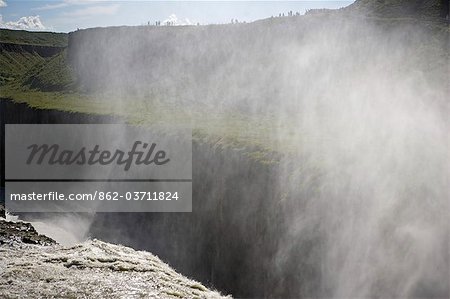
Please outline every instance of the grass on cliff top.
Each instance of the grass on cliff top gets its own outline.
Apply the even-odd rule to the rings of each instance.
[[[26,86],[30,86],[34,88],[39,87],[42,91],[55,90],[70,89],[72,81],[72,76],[66,62],[66,50],[50,58],[45,58],[34,52],[11,48],[7,48],[0,51],[0,85],[5,85],[13,82],[19,80]],[[0,29],[0,42],[5,42],[17,44],[28,44],[46,46],[65,46],[67,43],[67,34],[52,33],[46,32],[32,32]]]
[[[66,47],[68,43],[68,34],[64,33],[44,32],[33,32],[22,30],[18,30],[0,29],[0,42],[7,43],[21,44],[30,45],[49,46],[62,47]]]
[[[81,94],[77,92],[45,92],[26,88],[17,83],[0,87],[0,100],[11,100],[18,103],[24,103],[33,108],[63,111],[70,113],[79,113],[101,115],[118,117],[128,124],[137,125],[184,125],[192,128],[194,139],[212,144],[219,148],[232,148],[240,150],[244,154],[263,163],[272,164],[279,158],[273,153],[288,153],[295,148],[293,141],[280,141],[273,138],[282,125],[267,117],[251,118],[239,113],[228,113],[214,114],[198,109],[194,112],[189,112],[181,107],[153,103],[147,99],[137,100],[125,100],[115,99],[108,95]],[[283,144],[282,150],[277,146]]]

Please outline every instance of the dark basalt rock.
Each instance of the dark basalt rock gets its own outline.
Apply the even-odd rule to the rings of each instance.
[[[4,220],[0,220],[0,245],[3,244],[13,242],[22,242],[28,244],[40,245],[44,246],[48,246],[57,244],[57,242],[50,238],[44,235],[40,235],[30,223],[20,222],[13,222]]]

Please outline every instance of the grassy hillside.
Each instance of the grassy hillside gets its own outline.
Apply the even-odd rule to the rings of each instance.
[[[71,69],[66,61],[66,49],[60,53],[55,55],[49,59],[45,59],[35,64],[28,70],[24,74],[22,78],[22,85],[30,89],[36,89],[44,91],[69,90],[74,87],[74,78]]]
[[[67,43],[68,35],[65,33],[43,32],[34,32],[19,30],[0,29],[0,43],[7,43],[22,44],[31,45],[50,46],[61,47],[66,47]]]
[[[10,83],[19,78],[25,73],[29,70],[35,65],[46,61],[44,58],[36,54],[22,51],[10,51],[2,50],[0,53],[0,85],[4,85]]]
[[[60,53],[63,48],[67,46],[67,34],[63,33],[39,32],[32,32],[20,30],[16,30],[0,29],[0,85],[21,81],[25,86],[45,90],[54,90],[68,87],[68,73],[66,70],[65,53]]]

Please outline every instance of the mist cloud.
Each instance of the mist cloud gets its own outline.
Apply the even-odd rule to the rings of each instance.
[[[221,126],[227,128],[237,125],[225,115],[227,111],[253,119],[270,116],[272,127],[267,128],[268,138],[281,153],[289,142],[295,150],[286,162],[290,166],[279,172],[279,191],[288,194],[288,199],[276,199],[285,209],[281,217],[287,226],[276,231],[280,246],[273,259],[263,262],[272,263],[281,285],[290,292],[288,297],[381,298],[415,297],[429,298],[448,294],[448,180],[448,129],[445,79],[447,70],[441,59],[446,46],[423,27],[404,23],[389,28],[372,20],[352,18],[342,18],[337,15],[268,20],[235,26],[189,26],[178,28],[144,26],[139,28],[92,29],[73,33],[70,57],[83,87],[91,91],[112,91],[122,99],[117,104],[117,110],[138,98],[154,103],[177,104],[187,112],[205,109],[212,115],[216,113]],[[233,210],[233,217],[245,219],[249,207],[242,203],[239,209]],[[314,265],[319,278],[309,275],[304,265]],[[220,195],[222,191],[219,184],[208,186]],[[300,250],[305,244],[313,244],[311,251]],[[303,278],[289,286],[290,277]],[[230,170],[225,177],[235,177],[237,173]],[[170,16],[175,25],[180,23],[175,16]],[[311,295],[306,288],[316,291]],[[243,278],[248,273],[238,273]]]

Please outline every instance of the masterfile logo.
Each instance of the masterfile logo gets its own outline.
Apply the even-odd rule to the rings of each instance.
[[[58,164],[63,165],[96,165],[94,164],[106,165],[115,163],[118,165],[124,165],[124,170],[128,171],[133,164],[138,165],[143,164],[148,166],[152,164],[157,165],[163,165],[169,162],[170,160],[164,150],[156,150],[157,144],[155,143],[150,144],[146,142],[139,141],[135,141],[130,150],[126,152],[117,149],[113,151],[107,150],[101,150],[99,145],[97,144],[90,150],[83,147],[78,150],[65,149],[61,150],[60,146],[57,144],[50,145],[46,144],[33,144],[27,147],[31,151],[26,163],[29,164],[35,163],[39,165],[46,163],[50,165]],[[138,150],[140,146],[143,150]]]
[[[192,189],[192,134],[190,128],[178,127],[135,126],[114,124],[88,125],[24,125],[6,125],[6,204],[11,211],[26,212],[185,212],[191,211]]]

